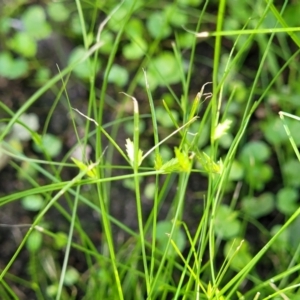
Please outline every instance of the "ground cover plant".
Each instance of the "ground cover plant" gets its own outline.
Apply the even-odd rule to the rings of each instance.
[[[0,215],[1,224],[0,295],[4,299],[300,299],[299,280],[300,221],[299,196],[300,176],[299,67],[300,29],[297,25],[300,5],[292,1],[212,1],[191,0],[169,1],[77,1],[71,2],[40,2],[13,1],[5,3],[1,12],[0,32],[3,42],[0,49]]]

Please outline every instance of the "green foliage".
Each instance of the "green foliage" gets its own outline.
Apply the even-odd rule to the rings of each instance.
[[[237,238],[233,240],[229,240],[226,244],[224,248],[224,256],[228,258],[230,262],[230,267],[234,269],[235,270],[240,270],[246,265],[244,264],[250,263],[250,262],[253,257],[250,250],[251,248],[248,242],[239,238]]]
[[[170,233],[172,229],[172,225],[170,222],[166,221],[162,221],[157,223],[155,237],[156,235],[157,249],[164,253],[169,242],[169,239],[172,238],[176,246],[177,250],[181,251],[180,252],[184,250],[186,243],[186,238],[182,229],[178,226],[177,225],[173,234],[171,238],[170,234]],[[176,249],[172,248],[174,247],[169,247],[168,250],[167,255],[172,257],[177,255]]]
[[[43,206],[44,205],[44,201],[41,195],[31,195],[25,197],[21,200],[22,206],[27,210],[32,211],[36,211],[40,210]]]
[[[244,212],[251,216],[255,218],[259,218],[267,215],[273,211],[275,206],[274,195],[271,193],[266,193],[262,194],[258,197],[251,197],[249,196],[242,199],[242,208]]]
[[[277,200],[277,209],[284,214],[289,216],[293,214],[297,209],[298,208],[297,201],[299,199],[299,195],[296,189],[295,189],[287,187],[280,190],[279,190],[276,196]]]
[[[180,67],[177,62],[174,55],[170,52],[162,52],[151,60],[147,73],[148,80],[151,90],[158,86],[163,86],[176,83],[180,81],[181,76],[179,71]]]
[[[123,87],[127,84],[128,80],[128,73],[126,69],[120,66],[115,64],[116,65],[113,65],[109,74],[108,81],[114,83],[115,85],[119,87]]]
[[[216,235],[226,240],[230,239],[234,237],[238,236],[239,233],[241,229],[241,224],[239,220],[237,218],[237,212],[230,209],[231,208],[225,205],[221,205],[218,209],[216,214],[215,221],[215,229]]]
[[[41,39],[45,38],[49,36],[51,32],[51,28],[47,21],[46,20],[46,14],[44,10],[41,6],[35,5],[33,5],[26,9],[22,15],[22,21],[24,25],[25,31],[26,32],[31,36],[36,39]]]
[[[42,153],[45,153],[51,157],[55,157],[59,155],[61,152],[62,148],[62,144],[61,140],[57,137],[51,134],[46,134],[42,136],[35,139],[35,143],[33,144],[35,151]]]
[[[240,156],[240,160],[243,164],[245,171],[245,179],[248,184],[252,187],[257,190],[262,190],[267,182],[272,178],[273,173],[272,169],[269,165],[264,162],[269,159],[271,153],[269,148],[265,142],[259,141],[256,142],[250,142],[245,145],[241,152]]]
[[[19,21],[22,28],[18,28],[20,31],[14,31],[7,40],[5,39],[6,50],[0,48],[0,75],[9,79],[15,79],[29,75],[30,64],[36,55],[38,47],[38,41],[49,37],[52,31],[51,27],[46,19],[46,14],[43,8],[38,5],[32,5],[25,9],[22,14]],[[2,23],[3,25],[0,30],[7,34],[11,26],[11,20],[8,16],[4,16]],[[14,54],[18,54],[18,57],[14,57]]]
[[[16,58],[15,60],[9,52],[1,52],[0,55],[0,75],[9,79],[15,79],[21,77],[23,77],[28,71],[28,65],[27,61],[21,58]]]
[[[67,20],[70,14],[69,10],[65,7],[63,3],[55,2],[51,3],[51,1],[47,6],[47,13],[48,13],[50,18],[57,22],[63,22]]]
[[[43,234],[37,231],[33,231],[31,235],[29,237],[26,242],[26,246],[29,252],[34,253],[35,253],[39,250],[40,250],[42,244],[43,238]]]
[[[298,50],[300,45],[299,28],[294,28],[300,5],[288,1],[283,5],[260,1],[213,1],[187,0],[156,2],[144,0],[52,2],[36,5],[23,1],[7,1],[1,12],[0,32],[4,42],[0,50],[0,75],[8,79],[26,79],[19,84],[30,82],[30,90],[38,88],[32,96],[15,103],[5,94],[0,102],[0,172],[8,171],[12,193],[5,195],[0,191],[0,206],[13,205],[24,210],[30,224],[12,224],[29,229],[14,237],[14,247],[0,273],[0,293],[3,299],[17,298],[15,287],[29,291],[39,299],[73,299],[84,296],[89,299],[269,299],[278,297],[293,299],[298,298],[299,266],[299,218],[300,123]],[[59,107],[70,110],[63,116],[68,122],[67,137],[51,134],[49,124]],[[27,273],[12,274],[10,270],[25,249],[28,260],[23,266]],[[51,103],[47,118],[39,121],[32,111],[37,112],[50,97]],[[43,57],[44,45],[51,45],[49,50],[58,57]],[[74,105],[84,107],[85,116]],[[0,80],[1,85],[11,84],[8,80]],[[134,101],[121,100],[125,94]]]
[[[37,45],[35,41],[29,34],[20,32],[21,33],[16,33],[13,38],[10,39],[7,43],[8,47],[10,48],[17,53],[22,56],[30,58],[35,56],[37,51]]]

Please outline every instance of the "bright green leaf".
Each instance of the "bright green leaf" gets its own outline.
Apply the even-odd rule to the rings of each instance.
[[[133,60],[142,58],[144,56],[147,49],[147,44],[145,40],[144,40],[140,37],[141,38],[136,38],[130,43],[125,45],[122,50],[124,57],[129,60]]]
[[[54,243],[56,249],[62,249],[67,245],[67,241],[68,237],[65,232],[59,232],[55,234]]]
[[[38,211],[42,208],[44,204],[44,200],[42,196],[40,195],[30,195],[23,198],[22,197],[21,203],[24,208],[25,209],[29,211]]]
[[[224,256],[229,258],[230,265],[234,270],[238,270],[242,269],[245,265],[251,261],[252,257],[250,250],[249,243],[246,241],[239,238],[235,238],[234,240],[231,240],[226,243],[224,249]]]
[[[253,188],[257,190],[262,190],[267,182],[269,182],[272,178],[273,174],[273,170],[270,165],[258,163],[252,166],[251,165],[246,167],[245,172],[245,179],[248,184]]]
[[[172,120],[166,111],[163,107],[160,106],[155,109],[156,118],[160,125],[161,125],[165,128],[173,128],[174,126],[174,124]],[[175,121],[178,121],[179,119],[179,114],[178,112],[174,110],[170,110],[170,112]]]
[[[37,49],[37,44],[36,42],[31,36],[24,32],[17,32],[8,42],[9,47],[15,52],[25,57],[33,57],[36,55]]]
[[[242,179],[244,175],[244,169],[242,165],[242,164],[235,160],[234,160],[232,164],[231,169],[229,175],[229,179],[231,180],[235,180],[237,181]]]
[[[282,167],[283,175],[285,179],[287,185],[290,186],[295,187],[299,187],[300,185],[300,178],[299,173],[300,167],[300,163],[298,160],[294,159],[291,159],[284,163],[284,164]]]
[[[76,66],[73,70],[74,74],[78,77],[84,79],[88,79],[91,75],[92,70],[91,66],[87,60],[83,62],[80,62],[82,63],[76,65]],[[86,51],[83,47],[79,46],[72,51],[69,57],[69,62],[68,60],[69,65],[78,61],[83,58],[86,53]]]
[[[47,6],[47,10],[49,15],[53,20],[57,22],[61,22],[65,21],[69,18],[70,14],[70,12],[62,3],[56,2],[50,2]]]
[[[154,84],[157,84],[163,86],[167,84],[173,84],[179,82],[181,78],[181,72],[179,71],[179,67],[177,62],[174,56],[171,52],[166,52],[161,53],[157,56],[151,59],[148,70],[147,71],[147,75],[150,86],[153,84],[153,80],[155,80]]]
[[[257,197],[249,197],[249,196],[242,199],[242,208],[244,212],[251,216],[255,218],[259,218],[263,216],[267,215],[273,211],[275,207],[274,195],[271,193],[265,193]]]
[[[41,39],[45,38],[49,36],[51,32],[51,28],[50,26],[46,21],[46,15],[44,10],[42,6],[36,5],[32,5],[27,8],[27,10],[23,13],[22,18],[22,20],[24,24],[25,28],[25,30],[28,34],[37,39]]]
[[[289,242],[289,237],[290,231],[289,233],[290,228],[287,228],[287,230],[284,230],[274,241],[271,245],[271,248],[277,252],[275,253],[287,251],[289,247],[290,241]],[[282,225],[278,224],[274,226],[273,226],[270,232],[272,237],[273,236],[282,228]]]
[[[129,38],[130,39],[134,38],[135,39],[140,39],[143,37],[144,33],[144,28],[145,28],[143,23],[142,20],[141,20],[137,18],[130,18],[130,19],[126,26],[125,31],[125,32]]]
[[[119,65],[115,64],[114,64],[111,69],[108,77],[108,81],[116,84],[117,86],[122,87],[126,85],[128,81],[129,75],[127,70]]]
[[[231,238],[237,236],[241,229],[241,225],[239,220],[237,220],[237,212],[233,211],[230,207],[225,205],[221,205],[218,209],[215,217],[215,221],[214,226],[216,234],[226,240]]]
[[[276,205],[278,210],[282,213],[288,216],[291,215],[297,210],[298,206],[297,201],[299,196],[297,190],[293,188],[286,187],[279,190],[279,191],[276,196],[277,201]]]
[[[168,234],[172,233],[171,232],[172,227],[172,223],[168,221],[161,221],[157,223],[156,231],[156,235],[157,247],[160,251],[164,252],[168,243],[169,238]],[[173,234],[171,238],[175,243],[177,248],[181,252],[183,251],[186,243],[186,238],[184,233],[180,227],[176,226]],[[175,249],[170,245],[168,253],[169,256],[176,256],[177,254]]]
[[[68,269],[66,271],[64,279],[64,284],[67,286],[72,286],[78,281],[80,276],[78,272],[75,268],[71,267],[68,267]]]
[[[165,14],[169,23],[175,26],[180,27],[181,27],[187,24],[189,20],[189,18],[188,14],[185,14],[183,10],[177,7],[176,5],[172,4],[170,5],[165,6]],[[193,35],[191,34],[190,34],[191,36]]]
[[[20,58],[14,59],[9,52],[1,52],[0,55],[0,75],[9,79],[14,79],[19,78],[25,75],[28,71],[28,63],[22,58]]]
[[[43,237],[42,233],[38,231],[33,231],[28,238],[26,242],[26,248],[27,248],[29,252],[34,253],[38,251],[41,248]]]
[[[146,197],[149,199],[153,199],[155,194],[155,191],[157,188],[156,184],[153,182],[149,183],[148,183],[145,188],[144,191],[145,198]]]
[[[57,137],[51,134],[46,134],[42,136],[39,143],[36,143],[37,141],[33,144],[33,148],[38,152],[43,153],[43,152],[48,154],[51,157],[55,157],[61,153],[62,147],[62,141]]]
[[[267,144],[262,141],[254,141],[247,143],[243,148],[240,155],[240,157],[241,161],[246,165],[250,165],[251,167],[257,163],[258,162],[263,162],[267,160],[270,157],[271,153],[270,149]]]
[[[147,19],[146,25],[149,32],[153,38],[160,38],[160,39],[168,37],[171,33],[171,28],[168,24],[167,19],[166,21],[165,15],[163,11],[159,11],[161,12],[156,12],[151,14]]]

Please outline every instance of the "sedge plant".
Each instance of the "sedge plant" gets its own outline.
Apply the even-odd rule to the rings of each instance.
[[[276,33],[285,33],[299,47],[298,28],[289,27],[283,17],[287,2],[278,10],[270,0],[260,4],[261,14],[258,19],[247,21],[239,30],[225,30],[226,0],[220,0],[214,30],[209,32],[202,29],[210,2],[205,0],[194,31],[188,31],[192,38],[188,69],[184,68],[182,50],[177,36],[171,47],[183,92],[180,96],[165,79],[165,86],[174,99],[174,103],[162,102],[162,106],[173,127],[167,134],[162,135],[151,84],[164,80],[158,65],[152,66],[161,78],[153,82],[147,71],[163,37],[159,33],[144,52],[144,59],[137,69],[128,90],[115,94],[123,105],[109,123],[104,121],[107,107],[108,100],[110,73],[129,22],[144,6],[138,1],[123,1],[107,13],[107,18],[96,28],[97,5],[93,6],[91,30],[86,27],[87,17],[80,1],[76,2],[86,54],[78,61],[63,69],[36,92],[17,112],[12,112],[4,103],[0,105],[10,118],[2,120],[6,125],[0,136],[3,152],[12,158],[11,165],[19,172],[23,173],[28,184],[26,189],[1,197],[0,202],[3,207],[29,195],[41,195],[45,204],[36,214],[31,224],[15,224],[27,230],[11,258],[1,270],[0,278],[2,299],[19,299],[12,285],[17,284],[27,288],[39,299],[72,299],[78,297],[85,299],[276,299],[288,299],[297,294],[300,264],[296,255],[291,254],[288,265],[266,278],[262,278],[257,270],[276,242],[299,216],[299,209],[287,218],[278,231],[268,238],[260,248],[251,252],[246,232],[248,223],[256,225],[263,232],[269,232],[255,220],[245,217],[239,210],[239,191],[231,196],[232,171],[239,149],[244,142],[254,114],[287,68],[293,64],[300,50],[288,56],[281,68],[270,57]],[[58,94],[70,114],[77,143],[60,161],[55,161],[43,147],[41,159],[31,158],[14,148],[5,139],[10,129],[28,109],[58,82],[63,82]],[[236,102],[236,88],[228,88],[242,66],[245,54],[255,41],[259,43],[261,57],[241,108],[240,118],[232,121],[232,111]],[[201,84],[194,95],[190,95],[191,81],[196,74],[193,70],[198,40],[205,37],[213,43],[213,60],[211,82]],[[73,106],[67,90],[72,70],[85,60],[91,69],[88,84],[89,95],[86,113]],[[100,50],[105,43],[102,39],[108,24],[116,22],[118,15],[119,26],[103,71],[103,80],[99,91],[96,80]],[[200,197],[195,197],[195,206],[202,206],[191,228],[185,214],[190,181],[193,175],[198,175],[206,186]],[[15,276],[10,270],[24,249],[29,252],[28,279]],[[135,229],[112,213],[115,207],[135,207],[130,216],[135,219]],[[67,226],[67,230],[55,231],[47,218],[54,209]],[[23,172],[19,162],[25,162],[46,180],[45,185]],[[140,130],[141,119],[147,119],[151,127],[151,145],[145,150],[145,132]],[[84,261],[85,272],[80,272],[69,264],[75,250]],[[152,181],[151,210],[145,211],[145,193],[147,179]],[[234,38],[231,51],[223,62],[222,37]],[[124,182],[131,182],[131,188],[121,200],[114,197],[115,189],[124,188]],[[227,215],[220,220],[220,211],[225,208],[236,226],[220,232],[219,227],[227,228]],[[100,241],[93,239],[87,228],[91,221],[101,237]],[[122,126],[129,123],[133,126],[132,135],[122,139]],[[63,169],[75,169],[78,174],[65,181],[62,175]],[[133,96],[141,81],[147,105],[138,97]],[[81,207],[87,208],[94,217],[90,221],[80,217]],[[30,132],[35,143],[41,144],[41,137],[21,122],[19,123]],[[272,78],[266,83],[265,63],[272,64]],[[276,22],[266,29],[264,20],[271,15]],[[222,146],[227,135],[233,136],[225,152]],[[299,153],[287,126],[285,127],[298,158]],[[88,145],[93,145],[95,158],[87,157]],[[205,127],[209,133],[204,145],[200,146]],[[76,146],[83,150],[80,157],[72,155]],[[78,126],[83,123],[85,135],[80,137]],[[164,155],[164,148],[171,148],[171,158]],[[48,117],[49,121],[55,112],[56,100]],[[48,239],[54,242],[55,248],[45,246]],[[177,108],[180,118],[173,114],[171,105]],[[94,34],[94,45],[89,42],[89,34]],[[63,253],[63,259],[57,260],[57,253]],[[161,24],[166,27],[169,21],[165,18]],[[281,112],[281,118],[292,115]],[[259,90],[261,80],[265,89]],[[146,105],[147,113],[141,111]],[[124,237],[120,243],[118,236]],[[255,193],[250,187],[249,193]]]

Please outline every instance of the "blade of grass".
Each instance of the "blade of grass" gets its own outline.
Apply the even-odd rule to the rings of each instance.
[[[286,122],[285,121],[284,116],[294,119],[298,121],[300,121],[300,117],[298,117],[294,115],[284,112],[280,111],[279,114],[280,117],[283,123],[284,128],[287,134],[291,144],[299,162],[300,162],[300,154],[297,146],[292,136],[288,126]]]

